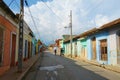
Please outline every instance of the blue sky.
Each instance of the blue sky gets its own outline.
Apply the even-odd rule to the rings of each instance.
[[[30,17],[30,14],[27,7],[25,5],[25,20],[33,31],[37,37],[38,38],[39,38],[47,44],[51,43],[52,42],[56,39],[58,38],[62,38],[62,35],[65,34],[69,34],[70,32],[70,30],[63,27],[68,26],[69,26],[69,19],[70,10],[72,10],[73,16],[73,34],[79,35],[77,34],[79,34],[95,27],[99,27],[103,25],[104,24],[116,19],[120,18],[120,4],[119,6],[120,0],[44,0],[45,3],[41,2],[41,0],[27,0],[30,5],[30,9],[31,11],[37,26],[37,30],[36,30]],[[14,0],[10,7],[15,13],[19,13],[19,0]],[[12,0],[3,0],[9,5]],[[39,34],[40,36],[37,35]]]

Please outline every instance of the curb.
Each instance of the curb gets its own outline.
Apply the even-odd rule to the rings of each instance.
[[[39,57],[27,68],[20,76],[17,80],[22,80],[25,76],[27,73],[36,62],[41,56],[39,54]]]
[[[84,60],[86,61],[83,61],[93,65],[106,69],[112,71],[119,73],[120,73],[120,70],[113,68],[111,68],[115,66],[112,66],[110,67],[109,65],[105,65],[99,64],[92,62]]]
[[[120,73],[120,70],[112,68],[110,66],[99,64],[85,60],[80,59],[76,59],[65,56],[67,58],[72,59],[77,61],[78,60],[91,64],[105,69],[119,73]],[[113,65],[112,67],[114,67]]]

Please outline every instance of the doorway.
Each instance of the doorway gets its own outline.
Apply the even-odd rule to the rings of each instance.
[[[77,57],[77,42],[75,42],[74,49],[74,51],[75,55],[73,56]]]
[[[26,61],[27,57],[28,52],[27,54],[28,50],[27,40],[25,40],[25,51],[24,54],[25,52],[24,58]]]
[[[16,47],[16,35],[14,34],[12,34],[12,43],[11,56],[11,66],[15,66],[15,59]]]
[[[96,38],[94,36],[92,39],[92,60],[96,60]]]
[[[28,41],[28,58],[30,58],[30,41]]]
[[[106,61],[107,61],[107,39],[102,39],[104,40],[100,40],[100,46],[101,56],[101,60]]]
[[[81,50],[82,57],[85,58],[87,57],[87,52],[86,45],[82,45]]]

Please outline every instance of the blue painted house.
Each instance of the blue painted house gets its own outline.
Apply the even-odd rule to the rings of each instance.
[[[87,45],[88,46],[88,54],[89,56],[88,56],[88,60],[93,60],[99,62],[100,64],[107,64],[108,63],[108,56],[109,54],[108,54],[109,47],[108,47],[108,31],[107,30],[100,31],[100,32],[97,30],[95,31],[96,33],[95,33],[89,36],[88,36],[88,45]],[[97,33],[96,31],[98,31]]]
[[[95,29],[92,30],[92,34],[91,32],[87,32],[90,34],[86,34],[87,38],[87,48],[88,52],[87,55],[88,53],[87,59],[90,60],[95,61],[101,64],[115,65],[115,64],[119,65],[120,63],[120,46],[119,48],[120,44],[119,45],[120,41],[120,36],[119,38],[120,30],[120,19],[118,19],[116,20],[111,22],[104,25],[99,28]]]

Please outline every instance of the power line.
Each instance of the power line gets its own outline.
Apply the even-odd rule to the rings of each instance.
[[[29,8],[29,11],[31,15],[33,20],[34,20],[30,10]],[[27,4],[26,5],[28,6],[28,3],[26,1]],[[57,32],[56,30],[55,32]],[[34,22],[35,24],[35,21]]]
[[[15,1],[16,5],[19,9],[20,7],[20,6],[17,2],[16,0]]]
[[[87,7],[91,9],[89,9],[87,10],[87,14],[91,13],[91,11],[94,12],[97,7],[101,5],[101,3],[105,0],[100,0],[96,5],[91,8],[91,4],[90,6]]]
[[[39,32],[37,28],[35,21],[32,15],[31,11],[29,7],[29,5],[27,1],[28,0],[25,0],[26,6],[27,6],[32,20],[36,30],[37,30],[37,32]],[[39,39],[40,37],[39,33],[38,33]]]
[[[11,1],[8,6],[10,7],[10,6],[13,2],[15,0],[11,0]]]
[[[62,21],[62,20],[51,8],[42,0],[41,0],[47,7],[54,15],[58,17],[58,19]]]
[[[36,29],[37,30],[38,30],[36,26],[35,19],[34,21],[35,16],[34,19],[30,10],[29,5],[27,1],[28,0],[25,0],[26,6],[27,6],[31,17],[33,22]],[[45,3],[48,8],[57,16],[49,6]],[[18,4],[17,6],[19,7]],[[38,19],[40,18],[35,18]],[[16,3],[17,3],[17,2],[16,1]],[[40,35],[39,36],[40,38]]]
[[[30,14],[26,13],[24,14],[30,15],[33,22],[36,30],[38,34],[39,38],[40,37],[36,24],[34,19],[41,21],[40,20],[40,19],[36,17],[33,16],[29,7],[29,5],[27,1],[25,0],[26,5],[28,8]],[[16,3],[16,5],[19,9],[20,7],[18,3],[17,4],[16,0],[15,1]],[[46,43],[46,41],[43,41],[41,38],[41,41]],[[57,32],[56,30],[55,32]],[[61,29],[60,28],[60,30],[61,30]]]
[[[34,17],[34,19],[40,20],[40,19],[32,15],[31,15],[26,12],[25,13],[26,15]],[[20,7],[16,0],[15,0],[16,4],[16,5],[19,9]],[[27,2],[27,4],[28,4],[28,3]]]

